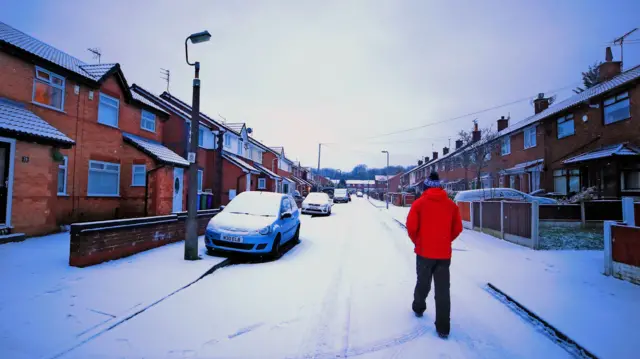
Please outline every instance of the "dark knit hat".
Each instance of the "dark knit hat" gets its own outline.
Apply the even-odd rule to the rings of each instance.
[[[424,181],[424,185],[425,189],[432,188],[437,188],[441,187],[441,183],[438,175],[437,172],[431,172],[428,178]]]

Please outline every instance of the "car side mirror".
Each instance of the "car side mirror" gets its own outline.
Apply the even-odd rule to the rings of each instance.
[[[285,219],[290,218],[292,217],[292,213],[290,212],[286,212],[281,215],[281,219]]]

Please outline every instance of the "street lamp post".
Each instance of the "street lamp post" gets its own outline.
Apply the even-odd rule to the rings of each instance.
[[[387,188],[387,193],[385,197],[386,203],[386,207],[388,210],[389,206],[389,179],[388,175],[389,159],[389,153],[387,150],[383,150],[382,153],[386,153],[387,159],[387,164],[385,169],[385,173]]]
[[[188,157],[189,164],[188,175],[188,198],[187,208],[188,214],[186,222],[186,232],[184,258],[186,260],[195,260],[199,259],[198,252],[198,236],[197,211],[197,172],[196,155],[198,146],[200,94],[200,81],[199,77],[200,63],[196,61],[195,63],[189,62],[188,53],[188,42],[190,41],[194,44],[209,41],[212,35],[207,31],[203,31],[191,35],[185,39],[185,54],[187,64],[195,67],[195,73],[193,81],[192,113],[191,117],[190,136],[190,141]]]

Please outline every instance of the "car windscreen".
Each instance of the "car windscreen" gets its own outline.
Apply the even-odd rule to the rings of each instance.
[[[275,217],[278,216],[282,199],[282,196],[264,195],[257,192],[245,192],[236,197],[225,207],[224,212],[260,216],[271,216]]]
[[[346,189],[338,189],[334,191],[334,196],[346,196],[347,194],[347,193]]]
[[[327,202],[329,198],[327,194],[323,193],[311,193],[304,199],[307,201],[311,201],[320,203]]]

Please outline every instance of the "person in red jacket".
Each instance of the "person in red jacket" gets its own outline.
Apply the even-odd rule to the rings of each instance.
[[[424,183],[425,191],[422,196],[413,203],[408,214],[406,226],[410,239],[415,244],[417,280],[412,308],[417,317],[421,317],[426,309],[426,299],[430,291],[432,278],[435,285],[436,318],[435,323],[437,334],[443,338],[447,338],[450,331],[450,274],[449,270],[452,252],[452,243],[462,231],[462,222],[458,207],[453,201],[449,199],[446,192],[442,189],[438,174],[433,171]]]

